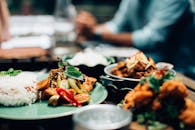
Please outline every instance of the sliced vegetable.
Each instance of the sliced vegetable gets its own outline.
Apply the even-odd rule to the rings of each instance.
[[[57,80],[57,87],[62,88],[69,89],[70,87],[68,81],[69,80],[64,79],[62,80]]]
[[[57,93],[59,94],[62,99],[67,101],[71,104],[77,107],[77,106],[81,106],[83,105],[79,103],[70,92],[65,89],[61,88],[56,88]]]
[[[54,95],[50,97],[48,101],[48,105],[57,106],[59,104],[59,100],[60,96],[58,95]]]
[[[68,81],[72,89],[73,88],[77,93],[81,94],[84,93],[77,85],[75,79],[69,78],[68,77]]]

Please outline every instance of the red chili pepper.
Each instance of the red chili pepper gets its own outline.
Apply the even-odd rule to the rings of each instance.
[[[61,88],[56,88],[57,93],[61,96],[59,97],[63,97],[62,98],[70,103],[75,106],[81,106],[83,105],[79,103],[70,92],[65,89]]]

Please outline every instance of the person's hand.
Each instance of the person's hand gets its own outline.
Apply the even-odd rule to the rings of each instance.
[[[96,20],[94,16],[88,12],[83,11],[79,13],[76,19],[76,27],[77,39],[78,41],[89,40],[92,36],[94,32],[95,27],[97,23],[96,24]]]

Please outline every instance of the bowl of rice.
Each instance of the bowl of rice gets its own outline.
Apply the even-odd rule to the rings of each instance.
[[[71,65],[77,67],[83,73],[84,73],[89,76],[94,77],[98,79],[99,77],[100,76],[104,74],[104,68],[114,62],[114,59],[111,57],[106,57],[90,49],[86,49],[83,51],[79,52],[72,56],[65,56],[62,58],[62,62],[66,62]]]

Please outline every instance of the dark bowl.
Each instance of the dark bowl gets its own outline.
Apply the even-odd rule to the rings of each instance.
[[[93,67],[91,67],[84,65],[80,65],[75,67],[79,68],[80,71],[84,74],[88,76],[93,77],[99,79],[100,76],[104,74],[104,70],[105,66],[103,65],[97,65]]]
[[[140,82],[136,81],[131,81],[119,79],[113,78],[107,75],[108,76],[100,76],[100,80],[101,82],[106,88],[108,92],[108,96],[107,100],[112,102],[116,104],[121,102],[124,98],[127,93],[132,90],[133,90],[133,88]]]

